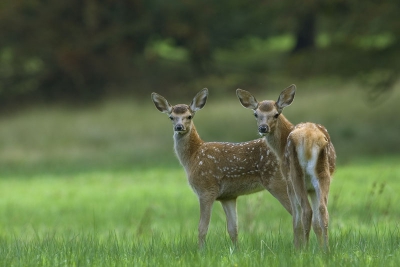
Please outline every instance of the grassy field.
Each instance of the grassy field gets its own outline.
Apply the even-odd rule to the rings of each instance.
[[[77,174],[55,174],[37,173],[28,177],[20,175],[1,176],[0,183],[0,266],[202,266],[258,266],[262,265],[289,266],[400,266],[400,211],[397,204],[400,200],[400,168],[397,163],[400,158],[389,158],[359,163],[339,168],[332,184],[329,207],[331,219],[330,230],[331,252],[328,256],[320,252],[312,235],[310,249],[302,253],[293,252],[292,244],[291,219],[275,199],[265,192],[239,198],[238,212],[239,216],[240,250],[233,251],[225,227],[225,220],[221,206],[216,202],[208,237],[207,249],[201,252],[197,251],[197,238],[198,206],[196,198],[187,184],[184,172],[180,169],[166,168],[155,168],[138,170],[126,169],[107,171],[89,171]]]
[[[331,252],[328,256],[320,252],[313,234],[309,250],[297,254],[292,247],[291,218],[271,195],[265,192],[238,198],[240,249],[233,251],[225,227],[225,216],[218,202],[214,207],[207,245],[205,251],[197,251],[197,226],[199,215],[197,199],[187,184],[184,172],[173,154],[172,143],[172,127],[167,117],[156,110],[150,100],[126,99],[109,100],[87,107],[50,106],[29,108],[0,117],[0,266],[258,266],[262,265],[283,266],[400,266],[400,195],[399,134],[400,122],[396,111],[400,93],[397,87],[390,96],[373,103],[365,101],[365,93],[359,86],[330,83],[320,91],[317,80],[312,83],[291,81],[269,92],[259,91],[254,93],[258,100],[277,97],[281,89],[293,82],[299,86],[295,101],[284,113],[295,123],[306,120],[322,123],[328,128],[338,153],[338,169],[331,187],[329,207],[331,220],[330,229]],[[250,112],[241,107],[232,89],[232,95],[215,97],[210,87],[210,98],[205,108],[196,114],[195,123],[200,134],[206,141],[246,141],[257,137],[255,122]],[[171,103],[190,103],[191,99],[183,99],[179,96],[166,96]]]

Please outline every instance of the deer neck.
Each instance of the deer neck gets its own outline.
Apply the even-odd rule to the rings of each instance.
[[[189,171],[191,157],[194,155],[199,148],[204,142],[200,137],[193,123],[190,130],[184,134],[174,133],[174,146],[175,152],[180,162],[184,167],[186,171]]]
[[[281,160],[283,159],[285,147],[287,142],[287,139],[290,133],[293,129],[293,124],[291,123],[281,114],[278,118],[276,124],[274,131],[270,133],[265,136],[266,140],[269,145],[274,151],[278,158]]]

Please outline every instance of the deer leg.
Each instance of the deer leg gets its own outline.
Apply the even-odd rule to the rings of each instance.
[[[290,214],[292,214],[292,209],[290,197],[288,195],[287,188],[287,184],[285,180],[286,179],[280,178],[282,179],[272,179],[268,185],[266,186],[264,185],[269,192],[277,199]]]
[[[310,204],[308,198],[307,192],[304,193],[301,197],[302,216],[303,234],[303,243],[306,247],[308,244],[310,231],[311,231],[312,216],[313,212]]]
[[[199,199],[200,205],[200,219],[198,229],[198,242],[199,248],[203,248],[205,244],[205,241],[211,217],[211,213],[212,207],[214,200],[203,199]]]
[[[330,179],[329,175],[325,175],[325,177],[320,176],[319,180],[317,177],[313,177],[314,182],[313,182],[315,193],[310,195],[313,208],[314,211],[313,216],[313,228],[318,240],[320,247],[323,247],[327,251],[329,251],[328,233],[329,215],[327,207]]]
[[[238,227],[237,218],[236,199],[231,199],[229,200],[225,200],[221,201],[221,203],[225,212],[227,221],[227,230],[233,243],[235,247],[237,247]]]
[[[296,249],[300,249],[301,247],[303,231],[303,226],[301,222],[301,207],[299,202],[298,201],[294,191],[293,186],[291,182],[288,182],[288,184],[287,189],[291,204],[292,215],[293,233],[294,237],[293,238],[294,245]]]
[[[298,204],[301,208],[301,216],[296,213],[296,221],[297,223],[300,219],[302,227],[297,226],[296,232],[297,231],[298,244],[297,248],[302,248],[307,246],[310,235],[312,215],[313,212],[311,208],[310,203],[308,200],[308,195],[305,183],[305,176],[303,171],[300,166],[297,158],[293,157],[290,163],[290,169],[289,174],[293,192],[288,192],[290,196],[294,195],[296,198],[297,207],[296,205],[297,213],[299,209]]]
[[[308,199],[308,194],[305,185],[304,179],[305,179],[303,171],[299,168],[292,167],[290,171],[291,179],[295,196],[297,200],[301,207],[301,218],[302,232],[299,236],[300,242],[300,247],[308,246],[309,235],[311,228],[312,214],[313,212]]]
[[[329,219],[328,206],[327,208],[328,203],[328,199],[330,183],[330,177],[328,173],[325,173],[324,175],[320,177],[320,188],[319,205],[318,210],[320,218],[320,223],[322,231],[322,236],[324,248],[327,251],[329,251],[329,240],[328,233]]]
[[[316,235],[319,245],[322,246],[323,244],[323,237],[322,239],[323,231],[321,226],[322,224],[319,209],[320,204],[319,201],[319,196],[320,194],[319,189],[317,192],[315,191],[309,194],[310,196],[313,211],[312,222],[313,229]]]

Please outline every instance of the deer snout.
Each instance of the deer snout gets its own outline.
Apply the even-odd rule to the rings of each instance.
[[[269,132],[269,128],[268,125],[267,125],[263,124],[265,125],[260,125],[258,129],[258,130],[260,134],[264,134]]]
[[[185,127],[181,124],[177,124],[176,126],[175,124],[174,130],[178,132],[184,131],[185,129]]]

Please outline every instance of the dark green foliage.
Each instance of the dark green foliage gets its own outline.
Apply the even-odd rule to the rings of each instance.
[[[70,99],[84,101],[97,99],[107,94],[130,91],[143,93],[142,85],[167,89],[200,77],[205,82],[209,82],[213,75],[245,75],[246,82],[252,82],[254,71],[267,75],[281,74],[295,76],[331,75],[349,77],[375,75],[376,71],[389,73],[389,77],[368,84],[375,94],[390,89],[398,76],[399,63],[395,60],[399,46],[400,26],[398,15],[400,8],[398,1],[371,1],[313,0],[304,2],[282,1],[243,1],[235,0],[210,1],[185,1],[135,0],[105,1],[89,0],[83,1],[3,0],[0,5],[0,100],[2,104],[8,102],[17,103],[21,101]],[[236,59],[236,47],[245,40],[270,40],[281,35],[288,35],[294,38],[293,46],[283,50],[264,47],[259,50],[249,47],[246,51],[248,56],[254,59],[251,66],[240,63],[233,65],[224,65],[217,56],[220,51],[227,51],[230,58]],[[154,49],[156,43],[162,42],[183,49],[181,54],[172,50],[160,56],[159,47]],[[171,55],[165,61],[165,55]]]

